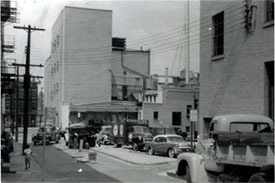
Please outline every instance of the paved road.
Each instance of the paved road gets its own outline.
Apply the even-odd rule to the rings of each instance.
[[[33,153],[33,157],[37,165],[33,165],[38,167],[37,170],[41,174],[40,181],[51,182],[117,182],[119,181],[99,172],[90,166],[89,166],[84,163],[79,163],[74,159],[70,156],[51,145],[47,145],[45,149],[45,157],[43,162],[43,146],[32,146]]]

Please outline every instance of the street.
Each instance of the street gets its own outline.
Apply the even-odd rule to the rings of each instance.
[[[99,153],[97,153],[97,158],[95,162],[83,163],[78,161],[69,154],[57,147],[53,144],[45,146],[44,159],[43,158],[43,145],[35,146],[31,144],[32,154],[32,165],[30,170],[25,170],[24,167],[20,167],[16,174],[6,174],[2,175],[2,182],[14,182],[15,178],[20,182],[182,182],[182,180],[167,176],[166,171],[174,169],[176,165],[175,161],[162,164],[153,164],[149,165],[128,163],[119,159]],[[111,146],[107,149],[111,149],[123,151],[127,151],[127,149],[118,149]],[[65,146],[63,140],[61,140],[59,146]],[[68,149],[72,152],[78,152],[78,150],[72,149]],[[142,154],[145,159],[151,157]],[[17,148],[21,151],[21,143]],[[166,158],[161,156],[155,158]]]

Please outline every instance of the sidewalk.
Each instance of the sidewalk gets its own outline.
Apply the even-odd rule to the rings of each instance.
[[[40,171],[39,167],[37,167],[37,166],[33,159],[31,157],[31,168],[27,170],[25,170],[25,158],[23,154],[22,156],[22,144],[21,144],[17,142],[13,142],[14,148],[14,153],[13,151],[10,155],[10,163],[9,168],[12,173],[8,173],[2,172],[1,175],[1,181],[4,182],[25,182],[29,180],[34,174],[38,174]],[[32,174],[32,176],[29,175]]]
[[[78,154],[80,157],[82,154],[82,158],[79,158],[80,161],[88,161],[88,154],[92,152],[100,153],[129,163],[140,165],[150,165],[165,164],[173,162],[176,162],[176,159],[162,156],[154,156],[148,155],[143,152],[136,152],[126,147],[119,148],[115,148],[112,146],[107,145],[105,146],[97,147],[99,146],[93,147],[92,146],[89,150],[85,149],[84,148],[80,154],[77,149],[70,149],[66,146],[65,145],[64,141],[60,141],[60,143],[59,144],[55,144],[55,147],[69,154],[69,155],[73,156],[77,158]]]

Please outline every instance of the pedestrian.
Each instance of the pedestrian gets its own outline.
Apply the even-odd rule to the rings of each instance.
[[[26,170],[30,168],[31,167],[30,160],[31,156],[29,156],[33,153],[32,152],[30,148],[29,144],[27,144],[25,150],[24,149],[25,161],[25,168]]]

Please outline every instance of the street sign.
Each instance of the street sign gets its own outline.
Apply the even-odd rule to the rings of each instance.
[[[195,121],[193,122],[197,121],[197,110],[190,110],[190,121]]]

